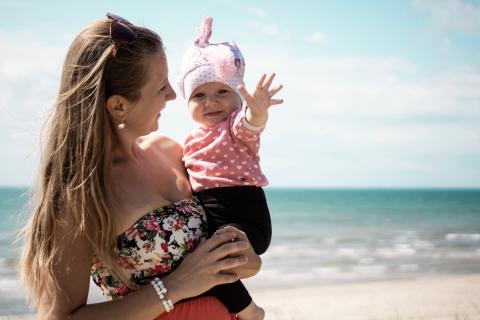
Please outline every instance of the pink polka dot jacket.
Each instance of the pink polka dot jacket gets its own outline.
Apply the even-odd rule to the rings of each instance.
[[[224,121],[212,127],[206,128],[198,127],[185,139],[183,160],[189,175],[191,185],[194,192],[212,188],[238,186],[253,186],[262,187],[267,185],[268,181],[260,167],[260,158],[258,153],[260,145],[260,135],[265,126],[259,127],[253,126],[246,121],[245,114],[245,107],[234,112]]]

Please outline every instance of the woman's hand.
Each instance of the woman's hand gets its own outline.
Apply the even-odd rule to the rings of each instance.
[[[261,258],[256,254],[251,245],[242,252],[248,259],[248,263],[239,266],[227,271],[236,273],[240,278],[246,278],[251,277],[258,273],[262,264]],[[232,226],[226,226],[226,227],[218,229],[213,236],[214,237],[222,235],[226,233],[232,233],[236,236],[229,241],[247,241],[250,245],[247,235],[242,231]]]
[[[170,274],[161,278],[168,290],[168,296],[174,303],[183,299],[196,296],[219,284],[230,283],[234,282],[239,279],[239,275],[233,272],[234,268],[247,264],[248,258],[245,252],[250,246],[248,240],[241,240],[233,242],[231,240],[237,238],[236,232],[224,232],[221,234],[211,238],[203,242],[191,253],[185,256],[183,260],[177,268]]]

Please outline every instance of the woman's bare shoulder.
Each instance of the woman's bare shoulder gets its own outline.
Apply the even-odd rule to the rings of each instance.
[[[151,149],[159,151],[168,152],[183,153],[183,147],[179,143],[172,139],[168,137],[160,135],[150,135],[142,138],[140,142],[141,147],[145,150]]]

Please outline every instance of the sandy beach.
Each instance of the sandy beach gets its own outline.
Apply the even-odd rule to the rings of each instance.
[[[394,320],[406,319],[413,320],[442,319],[466,320],[480,319],[480,275],[467,275],[430,278],[426,279],[404,280],[318,287],[262,291],[253,292],[254,297],[258,303],[266,309],[267,319],[284,320],[316,319],[357,320]]]
[[[472,275],[438,277],[353,284],[321,286],[289,289],[252,290],[252,295],[259,305],[263,306],[267,313],[266,320],[321,320],[325,319],[346,320],[472,320],[480,319],[480,274]],[[20,316],[4,316],[0,319],[35,319],[34,315],[22,315]]]

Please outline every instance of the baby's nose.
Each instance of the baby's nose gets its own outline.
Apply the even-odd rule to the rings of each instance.
[[[206,107],[212,107],[216,106],[218,102],[217,101],[215,98],[211,97],[210,97],[206,99],[205,103]]]

